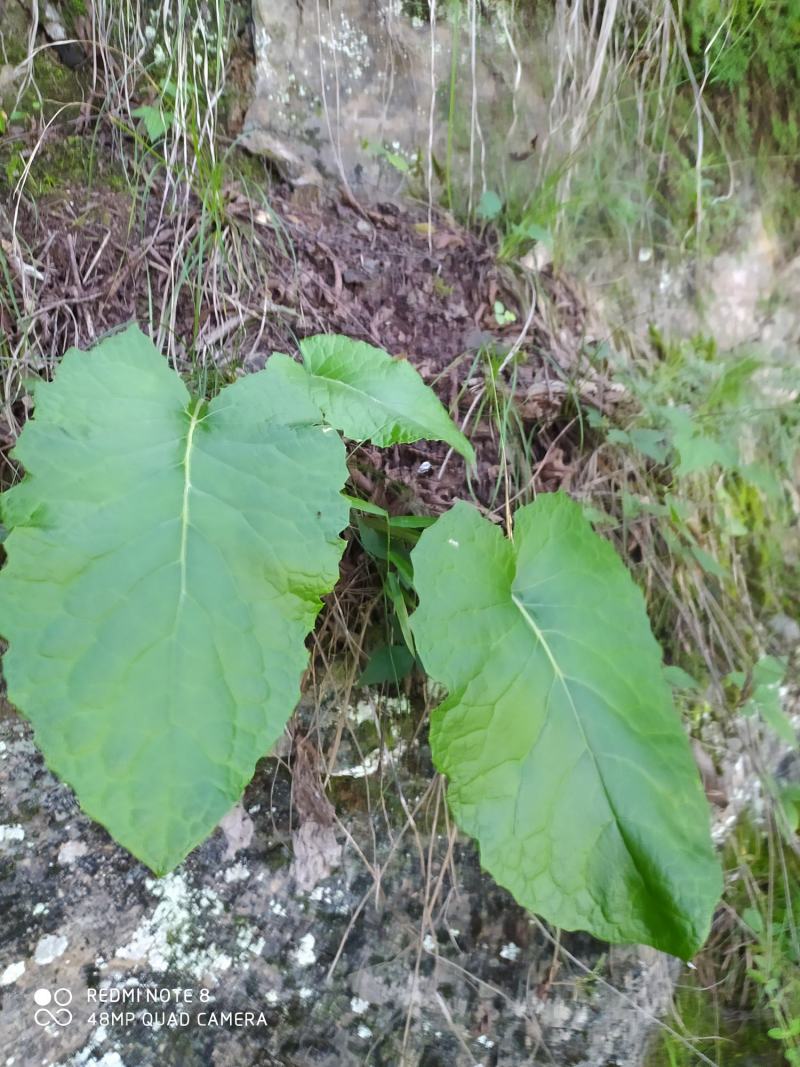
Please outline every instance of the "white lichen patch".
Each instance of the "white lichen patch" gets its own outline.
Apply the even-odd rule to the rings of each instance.
[[[265,939],[262,937],[256,937],[256,930],[250,926],[242,928],[238,933],[236,940],[237,949],[240,956],[247,954],[258,956],[263,952],[265,945]]]
[[[148,880],[146,886],[159,901],[152,913],[144,918],[127,944],[117,949],[116,956],[121,959],[145,963],[155,971],[160,973],[173,968],[197,980],[204,979],[213,980],[231,967],[234,962],[231,956],[221,951],[214,942],[203,943],[203,926],[206,920],[217,918],[223,914],[223,903],[212,890],[192,888],[181,874],[171,874],[160,880]],[[239,963],[244,963],[251,954],[251,941],[241,947]]]
[[[118,1052],[111,1050],[101,1054],[99,1050],[101,1045],[108,1040],[108,1030],[104,1027],[99,1025],[92,1033],[87,1043],[70,1057],[68,1064],[59,1063],[54,1067],[126,1067]]]
[[[305,967],[309,966],[316,961],[316,956],[314,950],[315,942],[315,938],[313,934],[307,932],[300,940],[298,947],[293,951],[292,955],[298,966]]]
[[[519,946],[512,942],[509,942],[501,949],[499,954],[501,958],[514,962],[518,959],[521,951]]]
[[[328,885],[318,885],[313,889],[309,895],[309,899],[316,903],[323,902],[327,908],[334,910],[340,914],[348,914],[350,910],[349,898],[344,890],[340,887]]]
[[[370,700],[359,700],[355,706],[348,709],[348,718],[358,726],[365,722],[374,722],[377,717],[377,713],[375,703]]]
[[[345,78],[356,80],[361,78],[366,70],[371,66],[372,60],[369,38],[362,30],[354,26],[346,16],[340,15],[336,21],[336,28],[328,35],[323,33],[320,37],[321,44],[347,61],[343,66]]]
[[[238,863],[226,869],[224,873],[224,879],[226,883],[231,883],[239,881],[244,881],[248,879],[250,875],[249,869],[244,864]]]
[[[68,946],[68,939],[62,935],[46,935],[39,940],[34,951],[34,962],[41,966],[48,965],[61,956],[66,950]]]
[[[402,694],[396,697],[382,696],[374,694],[371,699],[360,700],[348,709],[348,718],[357,725],[367,721],[374,722],[390,720],[395,717],[407,715],[412,708],[408,697]]]
[[[408,746],[404,741],[398,741],[391,751],[385,747],[377,748],[367,754],[363,762],[355,765],[335,768],[331,773],[334,777],[350,777],[356,779],[372,776],[377,773],[381,766],[386,764],[392,758],[396,759],[404,754]]]
[[[126,1067],[119,1053],[113,1049],[100,1055],[96,1055],[96,1044],[93,1037],[86,1046],[71,1057],[67,1064],[56,1063],[55,1067]]]
[[[359,997],[355,996],[351,999],[351,1009],[356,1014],[363,1014],[368,1010],[370,1006],[369,1002]]]
[[[18,961],[7,966],[0,975],[0,986],[7,986],[12,984],[18,980],[25,972],[26,966],[24,961]]]
[[[85,843],[77,840],[69,840],[60,847],[57,858],[59,865],[68,865],[74,862],[88,853],[88,848]]]
[[[0,825],[0,847],[12,842],[25,840],[25,833],[23,827],[18,824],[13,825]]]

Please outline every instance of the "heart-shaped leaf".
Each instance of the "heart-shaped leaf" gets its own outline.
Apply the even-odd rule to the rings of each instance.
[[[583,929],[609,941],[644,942],[688,959],[704,941],[721,887],[721,873],[710,842],[708,810],[690,748],[663,677],[660,652],[649,627],[642,596],[609,543],[596,536],[575,502],[553,493],[516,512],[513,543],[469,505],[459,503],[423,534],[412,556],[420,604],[411,621],[419,655],[428,673],[448,688],[450,697],[433,713],[430,743],[437,768],[449,778],[448,801],[460,826],[479,841],[483,866],[525,906],[565,929]]]
[[[206,835],[239,797],[257,762],[278,738],[299,697],[299,680],[308,660],[304,642],[322,603],[320,599],[336,582],[349,506],[339,493],[347,477],[344,446],[337,434],[324,428],[309,395],[267,370],[236,381],[208,404],[193,399],[147,338],[133,327],[100,343],[89,353],[67,352],[54,382],[37,388],[35,417],[24,429],[15,452],[27,476],[3,497],[8,563],[0,575],[0,631],[10,642],[4,665],[11,700],[31,721],[49,766],[75,789],[84,810],[158,874],[170,870]]]

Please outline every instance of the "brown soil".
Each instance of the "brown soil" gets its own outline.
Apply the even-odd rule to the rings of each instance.
[[[471,437],[480,460],[474,473],[435,441],[388,449],[356,448],[350,458],[355,490],[395,510],[439,513],[458,497],[472,499],[495,519],[501,519],[507,487],[502,481],[499,424],[511,395],[515,401],[508,431],[516,443],[512,487],[521,503],[533,492],[555,489],[570,478],[569,441],[563,412],[569,384],[585,375],[586,312],[572,284],[549,268],[535,275],[497,265],[493,247],[439,212],[430,224],[425,206],[385,204],[363,209],[343,195],[303,203],[285,187],[270,190],[268,203],[250,198],[237,183],[227,189],[212,232],[191,199],[176,210],[164,188],[153,185],[144,209],[136,209],[127,193],[74,188],[18,205],[15,229],[0,213],[0,235],[15,297],[0,304],[4,344],[25,372],[9,383],[18,394],[0,415],[0,443],[5,461],[4,482],[13,476],[6,454],[31,407],[21,379],[26,375],[49,376],[62,353],[72,345],[87,347],[103,334],[135,318],[142,324],[160,317],[177,363],[189,373],[200,364],[223,380],[238,372],[260,368],[273,350],[296,352],[296,339],[317,332],[345,333],[412,361]],[[534,290],[538,306],[514,358],[498,379],[492,373],[520,334]],[[181,283],[180,272],[197,249],[204,248],[201,286]],[[499,326],[493,311],[496,299],[517,316],[514,324]],[[589,399],[603,406],[596,382]]]

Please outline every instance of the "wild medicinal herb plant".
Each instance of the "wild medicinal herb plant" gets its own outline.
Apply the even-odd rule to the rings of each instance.
[[[68,351],[54,381],[36,388],[36,413],[21,435],[14,454],[27,473],[3,498],[7,562],[0,576],[0,631],[10,643],[4,662],[10,698],[31,721],[50,768],[73,787],[85,811],[157,874],[171,870],[208,834],[239,796],[294,710],[307,657],[305,638],[337,576],[349,506],[343,435],[384,445],[430,437],[444,440],[472,462],[473,449],[411,365],[343,337],[313,337],[300,343],[303,365],[276,353],[261,372],[241,378],[209,402],[194,398],[145,336],[132,326],[86,352]],[[411,556],[419,605],[410,622],[418,658],[450,695],[433,714],[431,744],[435,764],[449,780],[449,803],[460,826],[478,840],[483,865],[520,903],[558,925],[615,941],[642,941],[686,958],[704,941],[722,881],[709,838],[707,806],[680,721],[674,711],[641,594],[610,545],[594,533],[576,504],[559,492],[518,510],[512,540],[464,502],[424,530]]]

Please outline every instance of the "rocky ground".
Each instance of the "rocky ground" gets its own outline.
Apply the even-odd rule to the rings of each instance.
[[[4,915],[0,975],[0,1025],[8,1067],[226,1067],[414,1064],[447,1067],[529,1064],[639,1064],[651,1021],[669,1002],[675,962],[648,949],[609,949],[582,935],[563,935],[564,957],[541,926],[481,872],[473,844],[449,835],[423,743],[398,739],[411,712],[402,700],[380,705],[365,701],[347,713],[331,704],[315,714],[316,725],[329,740],[344,725],[332,778],[335,818],[314,800],[313,774],[303,789],[301,724],[310,719],[308,708],[298,714],[294,744],[287,740],[285,756],[264,760],[239,809],[173,873],[158,881],[80,812],[69,789],[53,778],[35,749],[29,727],[7,707],[0,718],[3,797],[0,812],[0,909]],[[366,751],[376,711],[390,723],[383,745]]]

